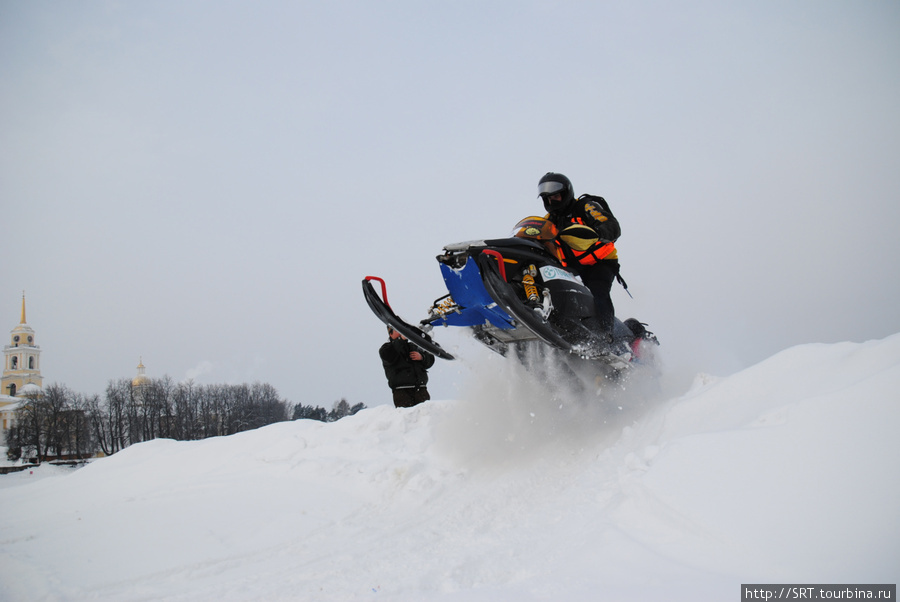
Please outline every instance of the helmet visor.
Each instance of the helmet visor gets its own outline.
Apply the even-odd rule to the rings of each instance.
[[[563,191],[566,187],[565,185],[559,182],[551,181],[540,183],[538,187],[539,191],[539,196],[547,196],[555,194]]]

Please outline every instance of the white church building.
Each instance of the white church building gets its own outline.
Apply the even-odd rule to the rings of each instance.
[[[27,396],[41,393],[43,382],[40,370],[40,347],[36,344],[34,330],[26,323],[26,314],[25,297],[23,293],[20,322],[10,333],[10,343],[3,348],[3,368],[0,389],[0,445],[5,444],[7,432],[14,422],[16,412]]]

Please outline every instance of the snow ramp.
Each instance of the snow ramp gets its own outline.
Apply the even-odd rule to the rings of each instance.
[[[282,423],[238,435],[195,442],[158,440],[134,446],[79,470],[38,480],[25,474],[1,476],[0,485],[0,600],[655,600],[738,599],[740,583],[897,583],[899,561],[900,441],[894,432],[900,416],[900,334],[878,342],[796,346],[727,379],[699,375],[690,391],[677,398],[652,402],[632,398],[600,404],[537,395],[524,379],[486,381],[464,401],[435,401],[405,411],[382,405],[330,424],[307,421]]]

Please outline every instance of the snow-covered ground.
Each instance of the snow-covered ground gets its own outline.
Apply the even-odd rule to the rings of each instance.
[[[332,424],[304,421],[284,423],[230,437],[194,442],[152,441],[75,470],[49,467],[0,477],[0,600],[503,600],[739,600],[741,583],[897,583],[900,565],[900,334],[878,342],[796,346],[727,379],[699,375],[688,393],[667,400],[620,391],[617,399],[600,403],[546,396],[515,367],[496,361],[476,377],[463,401],[435,401],[406,411],[380,405]]]

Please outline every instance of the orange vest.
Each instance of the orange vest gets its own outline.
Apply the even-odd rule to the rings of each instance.
[[[577,251],[573,249],[570,250],[579,264],[586,265],[595,265],[599,260],[610,259],[617,259],[616,249],[614,243],[610,242],[603,244],[599,244],[594,248],[584,251]]]

